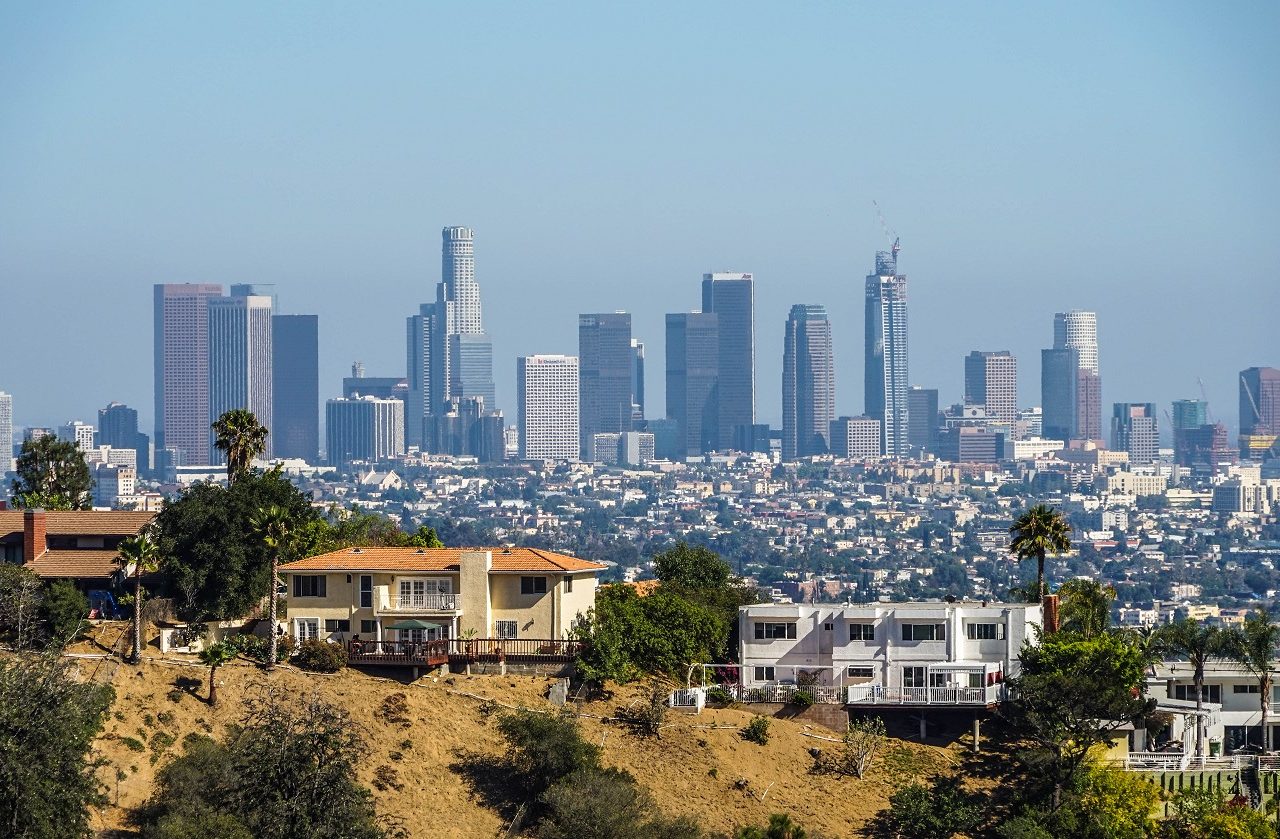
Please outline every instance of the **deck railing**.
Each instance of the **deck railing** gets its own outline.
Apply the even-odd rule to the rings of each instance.
[[[433,660],[447,659],[449,642],[445,640],[415,642],[407,641],[392,641],[363,640],[346,642],[349,660],[362,661],[402,662],[406,663],[425,662]]]
[[[455,638],[449,640],[449,655],[454,657],[469,658],[476,660],[498,660],[514,658],[534,658],[548,660],[571,660],[576,656],[581,646],[580,641],[527,638],[481,638],[469,639]]]
[[[749,687],[739,686],[730,686],[726,688],[736,700],[745,703],[790,703],[795,693],[802,691],[808,693],[816,704],[843,704],[843,692],[840,687],[815,685],[811,686],[781,685],[775,684]]]
[[[852,704],[866,704],[889,705],[901,704],[922,705],[988,705],[1000,701],[1002,686],[966,687],[957,686],[937,687],[887,687],[877,684],[850,685],[847,689],[847,703]]]

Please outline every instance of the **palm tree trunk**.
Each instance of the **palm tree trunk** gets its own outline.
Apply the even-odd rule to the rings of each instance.
[[[1261,744],[1263,753],[1270,751],[1268,733],[1268,717],[1271,688],[1271,678],[1269,673],[1265,673],[1260,681],[1261,734],[1262,742]]]
[[[272,556],[271,573],[269,588],[268,621],[269,641],[268,659],[266,665],[268,670],[274,669],[277,661],[278,644],[277,625],[277,585],[279,557],[278,552],[273,552]]]
[[[134,611],[133,620],[133,641],[132,660],[134,664],[140,663],[142,643],[142,600],[140,580],[141,570],[141,563],[135,571]]]
[[[1043,599],[1044,585],[1044,574],[1045,554],[1042,552],[1037,555],[1037,582],[1034,603],[1041,603]]]
[[[216,685],[216,674],[217,666],[215,665],[210,667],[209,695],[208,699],[208,703],[211,707],[215,705],[217,700]]]
[[[1203,709],[1203,684],[1204,680],[1203,667],[1199,665],[1195,672],[1193,681],[1196,692],[1196,737],[1195,754],[1197,758],[1203,758],[1203,738],[1204,734]]]

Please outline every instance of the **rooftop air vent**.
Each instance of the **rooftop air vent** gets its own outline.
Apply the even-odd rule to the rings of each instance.
[[[357,547],[358,548],[354,548],[352,552],[355,554],[359,554],[362,553],[362,549]]]

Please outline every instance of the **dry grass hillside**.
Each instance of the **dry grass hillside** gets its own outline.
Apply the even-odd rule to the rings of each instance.
[[[175,659],[152,658],[137,667],[85,660],[85,675],[114,684],[117,700],[97,746],[107,763],[101,771],[112,804],[96,816],[97,827],[106,833],[124,828],[126,811],[148,797],[157,767],[180,748],[181,736],[193,731],[218,735],[239,716],[244,698],[273,687],[295,695],[312,692],[347,709],[363,729],[369,749],[360,780],[373,787],[379,774],[384,782],[375,791],[379,812],[400,818],[413,837],[495,837],[503,831],[503,818],[477,801],[457,766],[460,752],[500,755],[502,747],[492,721],[493,705],[482,706],[481,696],[505,705],[553,710],[545,695],[552,679],[524,676],[427,676],[409,685],[351,670],[329,676],[309,674],[285,666],[270,674],[245,661],[218,670],[219,702],[213,709],[205,703],[208,669]],[[769,744],[762,746],[744,741],[736,733],[753,715],[744,709],[709,710],[698,716],[670,712],[660,740],[642,740],[617,724],[602,720],[645,693],[640,687],[627,687],[608,701],[579,704],[585,735],[603,746],[605,764],[628,769],[667,812],[694,815],[706,829],[728,833],[741,824],[765,822],[771,812],[789,812],[800,823],[828,838],[856,835],[869,818],[885,806],[894,783],[953,762],[953,751],[895,741],[869,777],[863,781],[810,774],[810,747],[833,747],[805,734],[832,735],[825,729],[789,720],[773,720]],[[395,694],[403,695],[404,721],[389,719],[385,711]]]

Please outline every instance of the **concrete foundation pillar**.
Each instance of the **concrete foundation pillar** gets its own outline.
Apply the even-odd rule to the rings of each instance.
[[[975,715],[973,722],[972,739],[972,747],[974,752],[976,753],[980,752],[980,721],[979,717]]]

